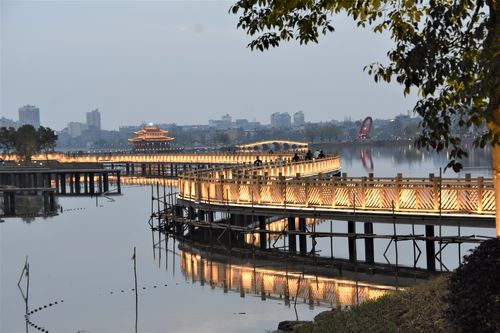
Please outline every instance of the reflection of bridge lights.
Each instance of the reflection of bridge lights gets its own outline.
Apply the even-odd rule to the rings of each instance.
[[[214,261],[210,261],[197,254],[181,251],[181,270],[186,277],[196,281],[208,281],[211,286],[242,292],[251,292],[257,294],[264,293],[273,297],[286,297],[303,299],[304,302],[315,302],[323,305],[338,306],[345,306],[372,299],[394,292],[395,287],[368,283],[337,278],[329,278],[266,268],[258,268],[241,265],[230,265]]]

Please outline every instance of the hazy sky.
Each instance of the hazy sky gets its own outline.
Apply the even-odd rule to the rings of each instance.
[[[405,99],[399,85],[376,84],[363,70],[364,66],[374,61],[385,62],[385,54],[393,45],[388,37],[358,28],[349,19],[337,17],[334,22],[336,32],[323,37],[318,45],[301,46],[293,42],[263,53],[245,47],[250,39],[243,30],[236,29],[237,16],[227,14],[232,2],[220,1],[193,2],[189,1],[0,1],[0,66],[0,116],[18,120],[18,106],[33,104],[40,108],[42,125],[62,129],[70,121],[85,121],[85,112],[97,108],[101,111],[103,129],[116,129],[122,125],[137,125],[143,122],[190,124],[205,124],[228,113],[234,118],[244,118],[269,123],[271,113],[304,111],[307,121],[324,121],[351,116],[353,120],[369,116],[387,118],[411,110],[415,98]]]

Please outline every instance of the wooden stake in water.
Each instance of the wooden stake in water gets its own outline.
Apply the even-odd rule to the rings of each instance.
[[[137,333],[138,331],[138,295],[137,278],[136,259],[136,247],[134,247],[134,253],[132,258],[134,261],[134,268],[135,288],[135,332]]]

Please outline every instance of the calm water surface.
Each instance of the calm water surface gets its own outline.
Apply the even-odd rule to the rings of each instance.
[[[192,263],[204,265],[202,272],[206,271],[207,261],[199,254],[181,250],[170,240],[160,259],[158,253],[153,255],[152,239],[147,222],[150,212],[150,187],[124,186],[122,196],[113,199],[99,198],[98,202],[90,198],[61,198],[59,202],[65,211],[58,216],[46,219],[38,218],[28,223],[20,219],[6,219],[0,226],[0,332],[26,332],[24,315],[25,305],[16,285],[27,255],[30,263],[30,283],[29,306],[31,310],[42,306],[42,310],[30,316],[31,321],[54,332],[134,332],[135,304],[132,248],[137,247],[137,263],[139,290],[139,311],[138,326],[140,332],[265,332],[276,328],[280,320],[295,319],[295,308],[278,294],[270,294],[264,301],[254,282],[245,288],[248,293],[242,296],[239,287],[226,288],[218,281],[203,284],[199,267],[193,270]],[[405,176],[425,176],[432,172],[439,175],[439,167],[445,166],[445,159],[418,153],[405,147],[400,149],[374,148],[361,152],[357,149],[340,149],[343,168],[349,175],[362,176],[372,171],[377,176],[393,176],[400,171]],[[467,163],[465,172],[478,176],[489,176],[489,160],[486,154],[475,153]],[[301,297],[297,304],[298,319],[309,320],[332,304],[325,302],[312,304]],[[347,241],[339,239],[334,242],[334,256],[347,257]],[[236,268],[243,284],[246,275],[255,280],[259,276],[243,265]],[[402,244],[400,263],[411,263],[412,259],[410,246]],[[494,229],[462,228],[462,232],[494,236]],[[449,250],[444,259],[449,267],[457,266],[456,251]],[[375,225],[375,233],[392,232],[392,225]],[[346,227],[344,222],[334,221],[331,228],[345,233]],[[319,247],[325,256],[330,247],[329,240],[323,240]],[[330,230],[330,221],[318,225],[319,229]],[[385,247],[387,243],[375,242],[376,250]],[[366,160],[366,154],[370,154],[373,167]],[[375,260],[383,260],[379,250]],[[28,332],[40,332],[31,326]],[[359,254],[364,250],[359,241]],[[404,226],[400,231],[406,231],[410,226]],[[456,233],[455,229],[442,232]],[[47,306],[57,301],[57,305]],[[394,259],[391,251],[389,258]]]

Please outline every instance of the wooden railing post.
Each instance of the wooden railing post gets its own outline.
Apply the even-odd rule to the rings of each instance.
[[[400,208],[401,187],[402,177],[402,173],[397,173],[396,179],[396,185],[395,206],[395,210],[399,210]]]
[[[361,179],[361,205],[362,209],[365,209],[366,207],[366,192],[365,194],[366,188],[366,181],[367,179],[364,175]]]
[[[484,178],[482,177],[478,177],[477,179],[478,203],[478,213],[482,213],[483,209],[483,190],[484,186],[483,181],[484,183]]]

